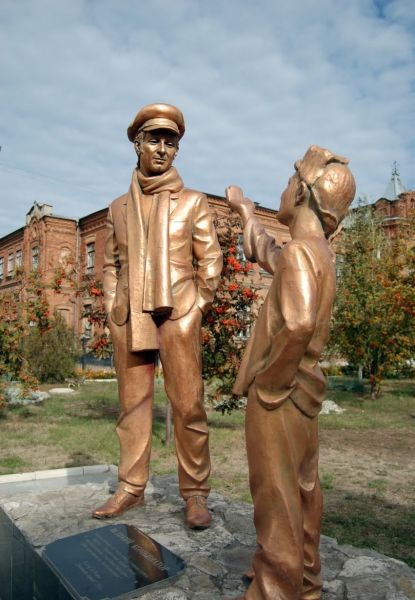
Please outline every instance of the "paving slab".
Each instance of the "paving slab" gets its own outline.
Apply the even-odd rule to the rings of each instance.
[[[135,508],[110,522],[133,525],[185,560],[187,564],[185,572],[167,588],[151,591],[138,597],[142,600],[219,600],[225,596],[237,596],[243,594],[247,584],[243,579],[243,573],[249,566],[255,547],[255,532],[252,521],[252,506],[228,501],[218,493],[212,492],[208,502],[213,515],[212,526],[205,531],[189,531],[183,524],[184,503],[179,496],[176,476],[153,477],[146,491],[145,506]],[[108,525],[108,520],[100,521],[90,518],[91,510],[106,500],[116,477],[116,468],[107,464],[83,468],[81,472],[64,472],[54,479],[48,471],[47,476],[28,474],[26,481],[8,481],[0,479],[0,507],[39,553],[46,544],[62,538]],[[339,544],[333,539],[322,536],[321,549],[324,583],[323,600],[415,600],[415,572],[404,563],[372,551]]]

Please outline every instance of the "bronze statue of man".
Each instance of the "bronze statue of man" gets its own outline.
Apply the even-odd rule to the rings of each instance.
[[[140,110],[127,130],[129,140],[134,144],[138,160],[128,192],[111,203],[108,214],[104,267],[104,290],[106,311],[113,344],[121,412],[117,425],[120,447],[119,484],[116,493],[92,513],[95,518],[114,517],[134,506],[143,504],[145,487],[148,480],[152,430],[152,412],[155,358],[158,352],[163,368],[165,389],[172,406],[180,492],[186,503],[186,524],[192,528],[208,528],[211,519],[206,500],[210,490],[208,483],[210,471],[207,419],[203,404],[203,386],[201,374],[201,318],[214,297],[222,267],[222,255],[205,194],[185,188],[181,177],[172,165],[185,130],[184,117],[179,109],[166,103],[147,105]]]
[[[246,437],[250,483],[258,547],[253,559],[253,579],[243,598],[253,600],[320,600],[322,587],[319,552],[322,499],[318,474],[318,416],[325,393],[325,380],[319,365],[319,358],[328,338],[331,312],[336,286],[334,257],[327,241],[343,219],[355,194],[355,182],[345,159],[317,146],[311,146],[302,160],[295,162],[295,171],[282,195],[278,220],[289,227],[292,240],[280,249],[255,218],[253,203],[243,197],[242,189],[232,186],[226,190],[229,203],[241,216],[244,227],[244,251],[249,261],[257,262],[274,277],[245,352],[234,388],[234,393],[248,396],[246,415]]]

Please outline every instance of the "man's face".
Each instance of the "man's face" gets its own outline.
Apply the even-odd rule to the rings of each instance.
[[[288,226],[290,223],[294,215],[294,210],[296,203],[300,182],[297,172],[295,172],[290,178],[287,185],[286,189],[282,192],[281,197],[280,209],[279,209],[277,217],[280,222]]]
[[[155,131],[144,132],[144,138],[142,142],[135,142],[136,151],[139,157],[140,167],[140,171],[146,176],[160,175],[167,171],[172,165],[177,151],[178,145],[177,135],[167,130],[153,130]]]

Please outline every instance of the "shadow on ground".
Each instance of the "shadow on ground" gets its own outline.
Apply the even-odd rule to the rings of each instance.
[[[356,494],[342,490],[329,490],[324,493],[325,501],[322,529],[323,534],[336,538],[340,544],[353,544],[354,546],[370,548],[403,561],[413,568],[415,567],[415,507],[396,504],[387,501],[378,495]]]
[[[69,456],[67,461],[64,466],[68,468],[73,467],[85,466],[92,465],[96,465],[96,458],[86,453],[82,452],[74,452]]]

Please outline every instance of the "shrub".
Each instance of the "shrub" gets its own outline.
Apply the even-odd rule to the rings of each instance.
[[[74,375],[75,367],[75,363],[78,357],[78,351],[74,333],[66,324],[62,316],[58,314],[55,314],[48,329],[43,332],[38,328],[34,328],[29,334],[24,345],[24,352],[25,358],[30,367],[31,372],[37,377],[40,382],[63,382],[66,378]]]
[[[323,372],[326,377],[331,376],[342,376],[344,373],[344,367],[341,365],[329,364],[327,365],[320,365]]]
[[[83,378],[89,380],[111,379],[116,378],[116,374],[114,369],[86,369],[84,370],[77,368],[74,375],[78,378]]]

